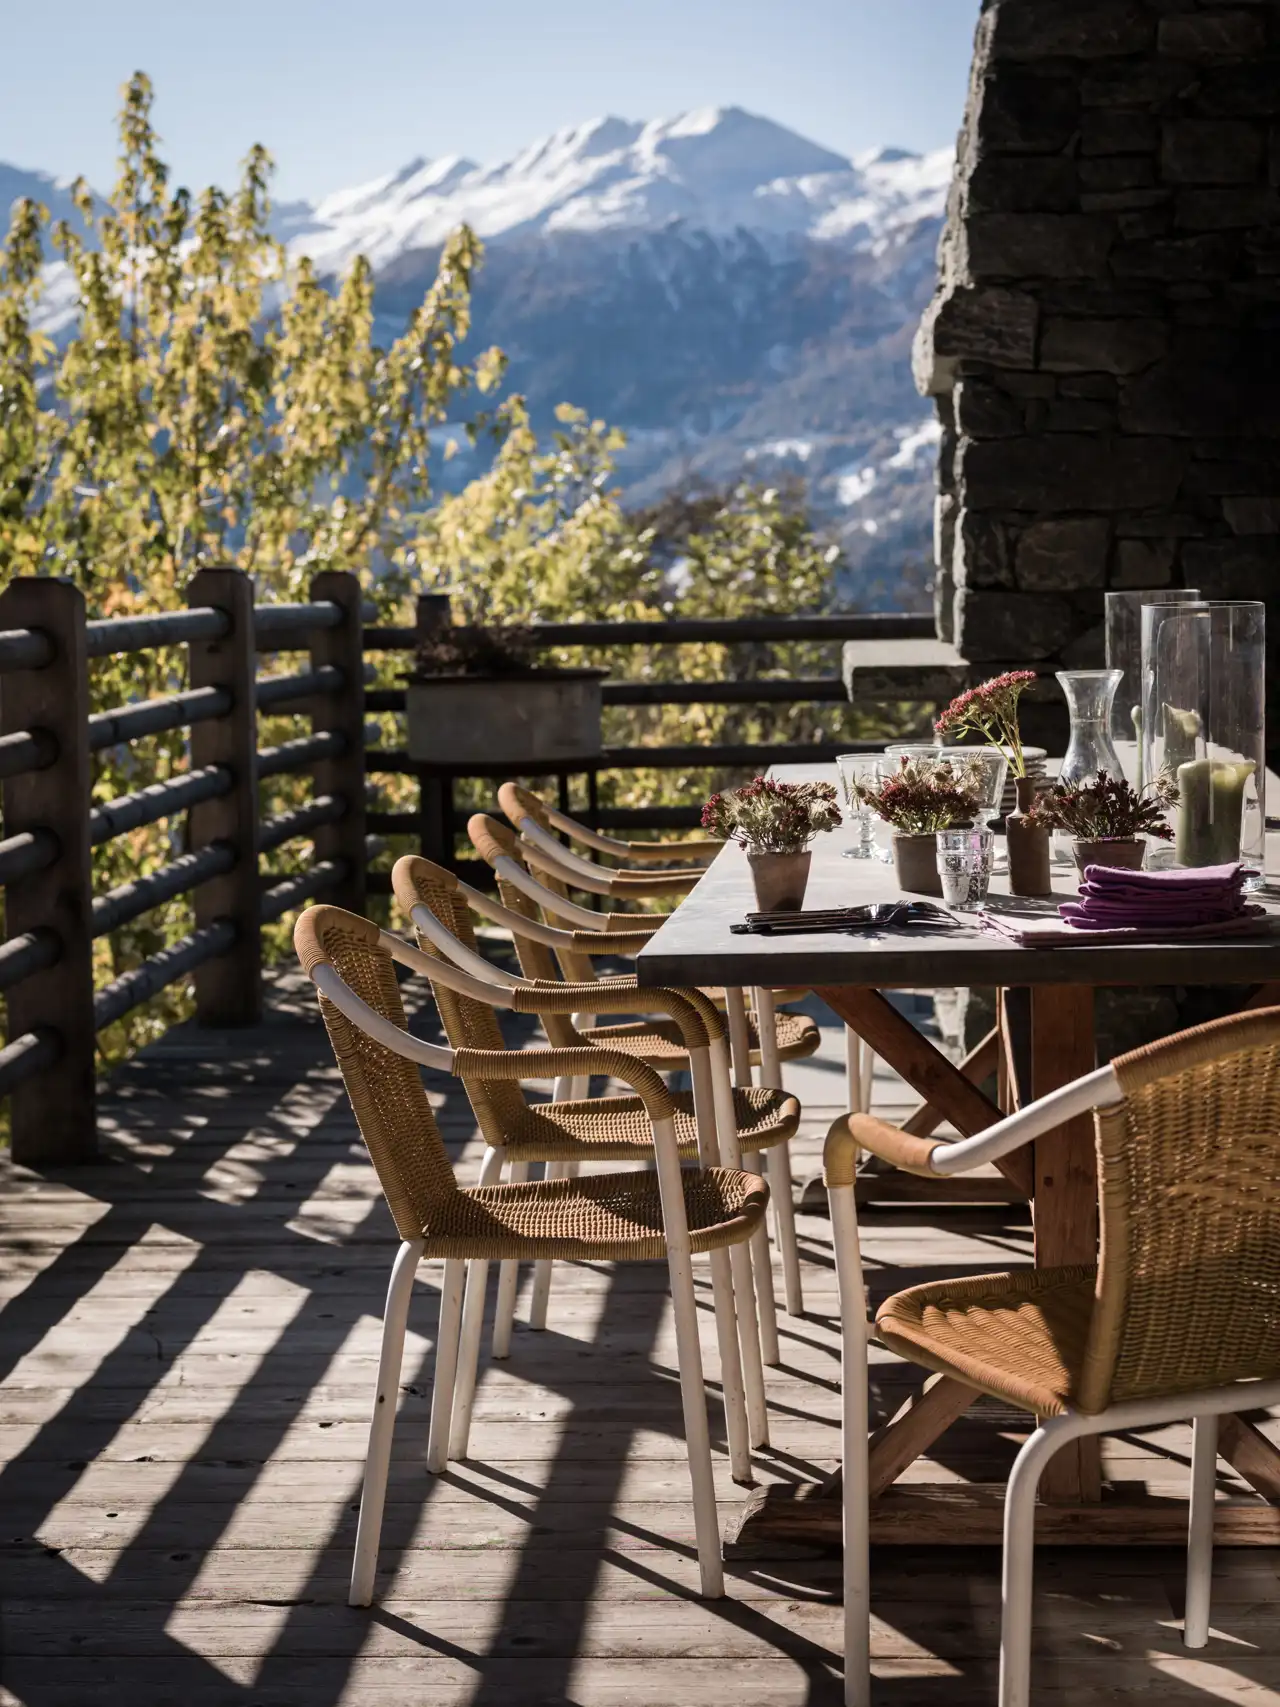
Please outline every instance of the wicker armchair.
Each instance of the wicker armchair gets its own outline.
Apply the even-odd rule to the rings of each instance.
[[[1217,1427],[1221,1414],[1280,1403],[1280,1008],[1219,1020],[1132,1052],[963,1142],[913,1137],[869,1116],[844,1116],[827,1137],[825,1164],[841,1301],[844,1385],[846,1703],[862,1707],[869,1701],[869,1614],[867,1464],[867,1326],[853,1183],[857,1146],[923,1177],[948,1177],[1001,1157],[1074,1116],[1095,1111],[1101,1240],[1099,1266],[1026,1270],[914,1286],[885,1301],[872,1330],[890,1350],[1043,1418],[1021,1449],[1010,1477],[1005,1504],[1000,1707],[1027,1707],[1029,1699],[1035,1501],[1040,1474],[1056,1450],[1081,1437],[1191,1418],[1194,1422],[1184,1643],[1203,1648],[1208,1634]]]
[[[556,837],[549,811],[540,797],[515,782],[505,782],[497,792],[501,810],[529,848],[532,863],[584,890],[621,899],[680,899],[696,886],[703,874],[702,868],[670,870],[629,871],[603,867],[575,852]]]
[[[686,866],[707,864],[724,845],[722,840],[703,838],[682,842],[627,841],[602,834],[542,800],[540,796],[522,788],[518,791],[532,810],[540,809],[540,818],[550,830],[559,832],[575,845],[615,861],[649,867],[660,866],[669,859]]]
[[[390,1279],[350,1593],[351,1605],[368,1605],[372,1598],[408,1307],[418,1264],[434,1257],[445,1261],[426,1464],[434,1474],[445,1466],[458,1363],[464,1267],[468,1259],[668,1261],[702,1591],[713,1598],[723,1593],[723,1575],[690,1255],[741,1246],[765,1213],[767,1186],[741,1169],[681,1168],[673,1100],[659,1076],[630,1058],[595,1049],[585,1064],[572,1051],[453,1049],[416,1040],[407,1030],[393,962],[416,963],[423,957],[368,921],[332,906],[315,906],[298,918],[294,938],[299,960],[319,991],[320,1006],[356,1117],[402,1241]],[[457,1185],[419,1075],[420,1065],[458,1073],[466,1083],[557,1077],[576,1069],[603,1070],[631,1085],[647,1119],[656,1169],[532,1183]],[[440,984],[465,994],[484,986],[448,967]]]
[[[554,977],[557,963],[567,980],[586,981],[594,977],[591,952],[634,955],[644,946],[644,937],[625,941],[638,926],[660,925],[662,920],[631,913],[600,914],[579,906],[568,897],[568,885],[578,886],[579,879],[542,860],[540,846],[527,842],[485,814],[474,814],[467,825],[474,846],[495,872],[501,897],[508,908],[532,920],[571,926],[574,942],[527,948],[519,944],[522,965],[530,977]],[[820,1030],[808,1015],[778,1011],[777,1000],[788,993],[762,989],[754,991],[754,1013],[749,1011],[741,989],[709,990],[703,993],[727,1012],[734,1082],[744,1089],[752,1084],[752,1068],[758,1067],[764,1088],[782,1089],[784,1063],[812,1055],[820,1046]],[[784,1150],[773,1150],[768,1160],[776,1239],[782,1259],[785,1304],[790,1315],[803,1315],[803,1292],[795,1229],[789,1154]],[[778,1362],[778,1338],[772,1292],[760,1292],[760,1322],[767,1362]],[[635,1036],[661,1039],[663,1025],[631,1027]],[[509,807],[528,794],[514,785],[503,785]],[[610,939],[593,951],[585,946],[592,930]],[[586,868],[607,882],[610,874],[585,862]],[[758,1165],[748,1146],[748,1166]]]
[[[510,1160],[514,1180],[526,1179],[531,1165],[544,1164],[548,1178],[568,1177],[584,1162],[651,1159],[652,1149],[647,1120],[635,1099],[589,1098],[589,1074],[606,1070],[591,1063],[593,1047],[611,1058],[622,1052],[654,1071],[688,1070],[693,1091],[670,1093],[677,1141],[682,1158],[739,1167],[744,1147],[753,1155],[783,1148],[799,1127],[800,1107],[795,1098],[774,1090],[731,1086],[722,1017],[700,991],[639,990],[633,978],[609,980],[587,986],[522,979],[492,965],[477,952],[471,910],[509,927],[522,941],[530,921],[464,885],[455,875],[417,856],[405,856],[393,869],[393,888],[401,910],[414,927],[428,978],[445,962],[503,990],[504,1005],[538,1014],[552,1048],[589,1069],[558,1080],[553,1103],[528,1105],[516,1084],[468,1078],[468,1091],[489,1147],[485,1167],[498,1172]],[[721,1344],[732,1474],[750,1480],[749,1446],[768,1445],[768,1422],[751,1259],[745,1249],[712,1260],[713,1289],[724,1293],[718,1324],[726,1335],[735,1314],[739,1344]],[[492,1000],[470,998],[436,981],[435,996],[451,1044],[497,1051],[504,1046]],[[604,1000],[617,1013],[665,1011],[667,1032],[655,1047],[635,1026],[574,1028],[573,1013],[587,1000]],[[465,1419],[478,1357],[485,1271],[476,1268],[469,1277],[458,1404]],[[501,1264],[492,1353],[499,1358],[508,1355],[517,1287],[517,1264]],[[545,1327],[553,1264],[544,1259],[536,1265],[528,1325],[536,1330]],[[767,1234],[763,1225],[752,1235],[757,1256],[762,1250],[764,1289],[770,1285]],[[454,1456],[465,1454],[465,1420],[455,1433]],[[565,935],[541,926],[526,941],[538,947],[537,935]],[[732,1283],[734,1309],[725,1304]],[[745,1390],[746,1421],[739,1416]]]

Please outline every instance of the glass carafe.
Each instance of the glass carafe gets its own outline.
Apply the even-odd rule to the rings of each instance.
[[[1066,697],[1070,716],[1070,740],[1059,774],[1060,783],[1083,784],[1094,780],[1101,771],[1117,779],[1124,774],[1112,739],[1111,726],[1113,702],[1124,672],[1117,668],[1105,669],[1063,671],[1055,673]],[[1063,832],[1056,832],[1053,841],[1054,863],[1073,863],[1071,837]]]

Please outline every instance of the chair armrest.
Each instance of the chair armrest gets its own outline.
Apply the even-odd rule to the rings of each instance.
[[[604,1074],[629,1086],[640,1098],[652,1121],[669,1120],[674,1116],[675,1105],[668,1087],[656,1071],[621,1051],[589,1044],[577,1047],[512,1050],[457,1049],[454,1053],[454,1070],[462,1079],[519,1081],[579,1077]]]
[[[625,842],[626,857],[645,865],[655,864],[665,859],[710,861],[726,844],[721,840],[707,839],[682,842]]]
[[[643,934],[646,938],[656,933],[666,921],[669,915],[663,914],[628,913],[611,913],[599,914],[601,922],[600,930],[610,932]]]
[[[514,1011],[537,1013],[562,1013],[599,1012],[642,1015],[661,1013],[675,1021],[687,1049],[707,1048],[713,1038],[723,1035],[723,1021],[711,1003],[698,992],[646,988],[641,990],[634,978],[576,984],[542,982],[522,984],[509,992]]]
[[[626,957],[635,956],[646,946],[652,933],[648,932],[584,931],[576,930],[568,933],[572,940],[565,945],[570,951],[591,956],[620,955]]]
[[[889,1123],[869,1115],[848,1114],[839,1116],[829,1130],[824,1146],[824,1176],[829,1190],[854,1183],[858,1149],[865,1149],[903,1171],[927,1178],[939,1178],[929,1162],[934,1150],[947,1147],[943,1139],[913,1137]]]
[[[611,881],[611,892],[614,898],[625,899],[631,896],[642,898],[656,898],[687,895],[701,879],[705,872],[700,868],[676,872],[633,872],[609,869],[607,874]]]

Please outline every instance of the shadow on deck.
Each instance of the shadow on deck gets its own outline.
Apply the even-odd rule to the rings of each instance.
[[[376,1607],[354,1612],[344,1602],[384,1290],[394,1238],[307,989],[282,975],[261,1028],[222,1034],[179,1028],[116,1075],[104,1099],[102,1164],[46,1177],[12,1169],[5,1179],[0,1357],[4,1600],[0,1702],[35,1707],[437,1707],[572,1703],[588,1707],[682,1703],[807,1707],[840,1701],[838,1564],[829,1558],[731,1561],[726,1601],[699,1601],[663,1268],[560,1267],[546,1334],[517,1330],[509,1363],[483,1366],[469,1462],[434,1480],[422,1468],[437,1299],[435,1270],[424,1269],[412,1310]],[[1179,1648],[1180,1559],[1165,1551],[1043,1552],[1037,1632],[1038,1701],[1268,1702],[1280,1699],[1277,1572],[1272,1552],[1220,1553],[1214,1641],[1195,1659]],[[907,1707],[994,1700],[999,1561],[994,1549],[891,1549],[876,1554],[878,1700]],[[834,1285],[826,1220],[800,1217],[809,1315],[782,1323],[785,1366],[769,1375],[774,1448],[760,1459],[763,1480],[811,1481],[838,1457]],[[1006,1209],[871,1214],[866,1247],[878,1291],[912,1276],[1000,1267],[1027,1255],[1026,1219]],[[1008,1466],[1016,1423],[987,1415],[951,1430],[921,1472],[932,1479],[989,1480]],[[808,1115],[796,1171],[802,1177],[842,1092],[836,1037],[794,1077]],[[1115,1448],[1143,1461],[1153,1482],[1185,1487],[1185,1442],[1175,1429]],[[450,1149],[470,1178],[480,1155],[465,1098],[444,1080],[433,1088]],[[724,1518],[744,1496],[728,1480],[718,1404],[710,1410]],[[890,1361],[876,1371],[879,1409],[893,1408],[914,1377]]]

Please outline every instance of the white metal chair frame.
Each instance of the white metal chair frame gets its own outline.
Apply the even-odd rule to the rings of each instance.
[[[753,1303],[751,1252],[743,1244],[710,1253],[731,1471],[736,1482],[751,1483],[750,1451],[770,1444],[763,1371],[762,1332]],[[544,989],[494,966],[460,941],[424,903],[410,909],[411,922],[445,959],[429,956],[385,932],[402,963],[455,989],[457,972],[471,978],[474,986],[462,992],[510,1009],[514,991],[535,1007]],[[709,1045],[688,1048],[701,1166],[750,1167],[740,1151],[728,1057],[723,1038],[712,1038]],[[471,1259],[463,1324],[458,1413],[450,1445],[450,1456],[464,1458],[478,1362],[488,1268],[487,1262]],[[493,1341],[495,1360],[509,1355],[519,1265],[506,1259],[501,1262]],[[487,917],[514,930],[526,930],[529,921],[459,881],[458,892]],[[530,1327],[544,1328],[552,1263],[537,1263]],[[489,1147],[482,1163],[480,1184],[499,1181],[506,1160],[500,1149]],[[573,1098],[589,1079],[589,1052],[583,1056],[588,1069],[581,1077],[558,1077],[554,1093],[555,1101]],[[616,996],[635,990],[634,981],[619,979],[604,985]],[[562,1177],[572,1163],[549,1163],[547,1177]],[[542,925],[547,936],[566,935]]]
[[[782,1259],[785,1308],[794,1318],[803,1315],[803,1292],[795,1225],[792,1180],[788,1146],[773,1146],[765,1157],[751,1152],[743,1164],[769,1178],[776,1240]],[[560,918],[582,930],[600,930],[599,916],[552,891],[508,854],[492,861],[496,876],[536,903],[546,915]],[[757,1309],[764,1362],[775,1367],[781,1360],[767,1231],[762,1227],[752,1239],[752,1260],[756,1270]],[[760,1041],[760,1084],[767,1088],[783,1089],[782,1069],[777,1050],[775,1023],[776,1009],[773,990],[756,989],[752,992]],[[741,989],[726,989],[725,998],[733,1050],[733,1080],[740,1086],[749,1087],[753,1082],[744,993]],[[576,864],[560,866],[564,882],[605,895],[613,894],[601,869],[570,855]],[[568,853],[530,817],[521,818],[520,829],[554,864],[557,853]],[[494,920],[496,904],[486,897],[484,906],[473,900],[478,910]],[[590,886],[580,877],[579,866],[594,878]],[[569,943],[548,942],[548,946],[573,946]]]
[[[1245,1382],[1167,1397],[1114,1404],[1095,1414],[1069,1409],[1040,1423],[1019,1451],[1008,1482],[1004,1513],[999,1707],[1030,1707],[1035,1505],[1040,1477],[1046,1464],[1061,1447],[1078,1438],[1166,1422],[1193,1419],[1184,1644],[1193,1650],[1206,1646],[1209,1625],[1217,1419],[1222,1414],[1280,1403],[1280,1380]],[[870,1647],[868,1326],[854,1187],[847,1168],[839,1168],[835,1184],[828,1139],[828,1188],[841,1314],[845,1690],[846,1707],[870,1707]],[[971,1138],[932,1149],[927,1163],[930,1173],[946,1179],[999,1159],[1073,1118],[1124,1101],[1117,1078],[1108,1065],[1044,1097]]]
[[[652,1130],[675,1319],[683,1415],[691,1479],[701,1590],[710,1599],[723,1595],[724,1580],[688,1228],[675,1129],[671,1119],[654,1116]],[[406,1239],[401,1243],[393,1265],[386,1302],[376,1391],[368,1444],[349,1601],[355,1607],[372,1603],[408,1311],[414,1279],[425,1241]],[[447,1462],[458,1398],[456,1389],[464,1328],[463,1259],[447,1259],[444,1267],[426,1462],[429,1472],[439,1474]],[[445,1072],[455,1072],[453,1049],[414,1038],[363,1001],[328,962],[313,967],[310,977],[321,995],[376,1041],[406,1059]],[[433,964],[430,971],[461,993],[501,1003],[500,987]],[[420,971],[428,957],[384,931],[379,944],[399,963]],[[539,1056],[552,1052],[528,1050],[528,1078],[541,1077]],[[724,1371],[727,1416],[730,1378]],[[737,1351],[732,1329],[728,1343]]]

